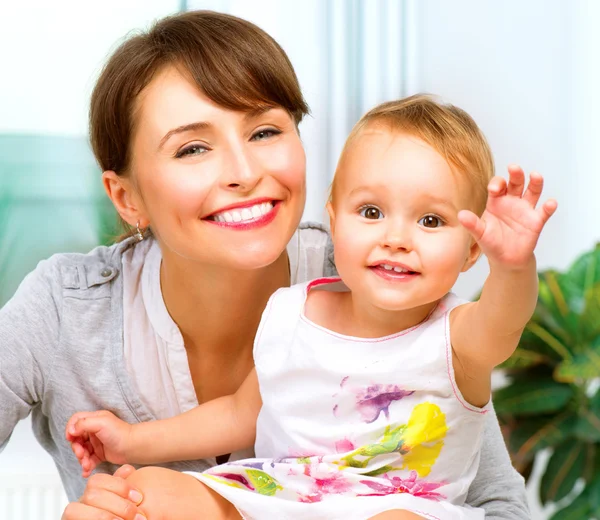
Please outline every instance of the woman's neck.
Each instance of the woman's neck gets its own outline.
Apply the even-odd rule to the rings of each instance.
[[[271,294],[279,288],[290,284],[289,266],[287,252],[284,251],[276,261],[264,268],[252,270],[234,270],[221,268],[217,266],[193,263],[164,253],[161,268],[161,289],[167,310],[181,331],[189,357],[199,355],[211,364],[222,359],[243,358],[251,354],[253,341],[262,313]]]

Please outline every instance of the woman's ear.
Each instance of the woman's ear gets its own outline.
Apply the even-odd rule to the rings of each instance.
[[[329,201],[326,206],[327,211],[329,215],[330,221],[330,232],[333,237],[335,226],[335,214],[332,203],[333,202]]]
[[[106,192],[122,219],[134,228],[138,223],[141,228],[147,227],[149,223],[142,200],[138,192],[129,178],[117,175],[114,171],[104,171],[102,177],[103,185]]]
[[[481,255],[481,250],[477,242],[471,237],[471,244],[469,250],[468,255],[462,268],[460,272],[466,272],[474,265]]]

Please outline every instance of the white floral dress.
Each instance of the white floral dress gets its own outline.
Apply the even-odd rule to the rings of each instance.
[[[263,404],[258,420],[255,448],[256,458],[222,464],[195,476],[234,504],[244,519],[363,520],[392,509],[406,509],[429,519],[448,520],[482,520],[485,512],[465,505],[465,498],[478,466],[484,418],[489,406],[476,408],[465,401],[456,385],[452,363],[449,323],[449,311],[464,302],[451,294],[447,295],[423,323],[388,337],[369,339],[344,336],[319,326],[306,318],[303,311],[308,290],[348,290],[338,279],[319,279],[277,291],[272,297],[263,316],[255,342],[254,356]]]

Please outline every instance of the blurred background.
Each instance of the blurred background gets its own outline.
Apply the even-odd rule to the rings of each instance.
[[[600,222],[597,201],[600,191],[600,104],[595,99],[600,90],[600,3],[593,0],[505,0],[501,2],[474,0],[226,0],[105,0],[96,3],[77,0],[6,1],[0,7],[0,306],[9,299],[24,276],[42,259],[56,252],[88,250],[108,240],[114,228],[112,207],[101,190],[100,175],[87,143],[87,114],[90,91],[107,55],[132,31],[146,27],[158,18],[186,9],[213,9],[246,18],[265,29],[284,47],[295,67],[312,114],[300,126],[308,157],[308,199],[304,219],[322,221],[327,190],[344,138],[361,114],[378,102],[420,92],[434,93],[468,111],[483,129],[495,154],[497,172],[503,175],[510,162],[545,174],[547,196],[559,200],[559,208],[538,245],[539,268],[565,270],[600,239]],[[51,458],[34,441],[26,420],[15,431],[9,445],[0,456],[0,518],[20,520],[59,518],[64,500]],[[533,520],[547,519],[571,501],[590,481],[580,466],[591,456],[595,461],[598,438],[585,445],[593,450],[555,456],[554,467],[569,468],[568,480],[552,481],[544,472],[547,461],[556,451],[541,444],[522,467],[530,475],[529,494]],[[469,299],[479,291],[488,269],[484,260],[458,282],[455,291]],[[596,518],[589,508],[578,518]]]

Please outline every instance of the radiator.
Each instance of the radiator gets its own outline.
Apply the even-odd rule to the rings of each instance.
[[[59,520],[68,501],[59,479],[56,474],[47,475],[27,474],[17,475],[0,475],[0,520]]]

